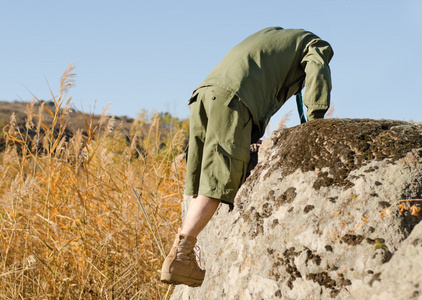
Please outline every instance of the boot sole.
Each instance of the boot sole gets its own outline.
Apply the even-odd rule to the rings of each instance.
[[[168,284],[179,285],[179,284],[183,284],[187,285],[191,287],[198,287],[202,285],[203,280],[197,280],[187,277],[179,275],[175,275],[170,273],[162,273],[161,276],[161,282]]]

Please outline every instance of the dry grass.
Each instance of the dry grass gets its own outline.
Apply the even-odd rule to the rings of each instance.
[[[165,299],[171,291],[169,287],[159,282],[159,270],[165,254],[174,238],[171,227],[176,228],[180,222],[180,205],[185,168],[183,163],[174,165],[174,158],[182,152],[185,138],[182,130],[169,132],[165,137],[160,132],[159,118],[155,117],[146,134],[135,124],[128,141],[115,126],[115,120],[104,113],[98,122],[85,118],[85,134],[80,130],[70,138],[65,134],[71,104],[67,92],[72,84],[72,66],[68,67],[62,78],[59,95],[52,95],[55,106],[54,112],[42,104],[35,112],[36,97],[28,107],[25,130],[19,129],[12,114],[10,124],[5,127],[6,148],[0,157],[0,299]],[[48,127],[43,121],[43,111],[47,111],[54,121]],[[35,131],[35,136],[27,134]]]

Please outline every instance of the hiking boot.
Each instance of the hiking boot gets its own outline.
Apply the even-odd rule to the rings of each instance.
[[[204,279],[205,271],[200,269],[197,263],[195,255],[193,250],[196,243],[197,239],[193,237],[181,234],[180,229],[177,235],[172,248],[164,261],[161,272],[161,281],[168,284],[184,284],[193,287],[197,287],[201,285]]]

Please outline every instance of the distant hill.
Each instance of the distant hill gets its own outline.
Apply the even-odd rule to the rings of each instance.
[[[0,101],[0,123],[1,127],[9,123],[12,113],[15,113],[16,120],[17,124],[23,124],[26,122],[28,110],[28,105],[31,103],[25,102],[14,102]],[[91,120],[92,116],[94,124],[98,123],[100,118],[101,114],[95,114],[85,113],[74,110],[70,114],[70,119],[68,125],[69,130],[74,131],[85,128],[84,115],[87,120]],[[134,119],[125,116],[121,117],[115,116],[116,122],[117,120],[121,125],[124,130],[125,131],[129,132],[132,125]],[[45,110],[43,114],[44,122],[47,124],[51,124],[52,119],[48,113]],[[44,102],[45,107],[49,109],[54,112],[55,110],[55,106],[53,101]],[[38,114],[41,104],[37,102],[34,106],[34,110],[35,114]]]
[[[48,128],[52,129],[53,118],[47,110],[55,113],[56,107],[54,101],[42,102],[35,102],[31,108],[31,103],[25,102],[14,102],[0,101],[0,151],[4,149],[5,143],[3,129],[10,121],[12,114],[15,113],[16,125],[21,133],[25,133],[32,139],[36,134],[36,129],[40,112],[41,106],[44,105],[42,116],[42,121]],[[130,138],[136,130],[138,137],[142,139],[147,136],[155,115],[142,111],[137,119],[133,119],[126,116],[113,116],[106,115],[100,130],[104,130],[107,126],[109,119],[114,117],[113,128],[118,130],[126,137],[126,141],[130,142]],[[73,136],[78,130],[82,130],[82,134],[86,135],[88,126],[92,126],[91,130],[97,126],[100,122],[101,114],[86,113],[71,109],[69,114],[69,118],[64,134],[69,138]],[[185,138],[188,136],[189,120],[187,119],[181,120],[172,116],[168,113],[158,113],[156,121],[158,121],[160,135],[163,142],[170,133],[170,137],[178,130],[183,130]],[[28,115],[32,116],[33,127],[28,130],[26,126]],[[57,125],[54,130],[57,135],[59,125]],[[29,113],[30,109],[33,113]],[[98,129],[95,133],[99,133]]]

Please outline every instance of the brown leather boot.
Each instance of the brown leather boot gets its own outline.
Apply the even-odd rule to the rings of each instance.
[[[196,243],[197,239],[180,233],[180,228],[179,233],[175,235],[177,236],[170,252],[164,261],[161,272],[161,281],[170,284],[184,284],[192,287],[196,287],[201,285],[204,279],[205,271],[200,269],[197,263],[193,249]]]

